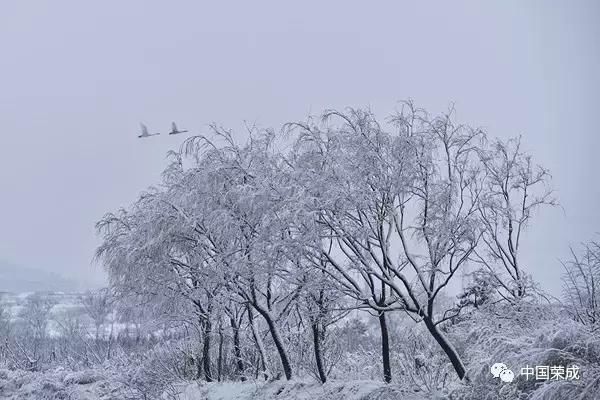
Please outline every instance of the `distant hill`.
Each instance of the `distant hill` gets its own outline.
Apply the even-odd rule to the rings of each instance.
[[[10,292],[15,293],[48,291],[53,292],[76,292],[81,290],[81,285],[76,281],[65,278],[58,274],[37,269],[17,266],[7,262],[0,261],[0,292]]]

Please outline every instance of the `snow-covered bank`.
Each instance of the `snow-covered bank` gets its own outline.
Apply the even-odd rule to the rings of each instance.
[[[238,382],[216,383],[187,382],[174,385],[178,400],[348,400],[422,400],[429,398],[422,394],[407,392],[396,386],[373,381],[332,382],[322,385],[313,381],[267,382]],[[114,371],[103,369],[70,372],[62,369],[35,373],[2,369],[0,373],[0,399],[12,400],[112,400],[143,399],[143,394],[134,392]],[[162,399],[169,400],[173,398],[165,393]]]
[[[313,382],[291,382],[253,383],[229,383],[189,384],[182,388],[178,400],[297,400],[423,400],[427,398],[423,395],[407,392],[394,385],[385,385],[379,382],[367,381],[331,382],[324,385]]]
[[[62,400],[66,399],[73,400],[122,400],[129,399],[128,388],[107,370],[87,370],[75,372],[58,368],[50,371],[42,372],[13,371],[5,369],[0,370],[0,399],[7,400]]]

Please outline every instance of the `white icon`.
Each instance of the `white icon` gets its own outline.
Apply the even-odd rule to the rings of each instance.
[[[504,369],[500,374],[500,378],[503,382],[507,383],[511,383],[514,379],[514,374],[511,370],[507,369]]]
[[[494,378],[498,378],[503,370],[507,369],[507,367],[505,364],[501,363],[496,363],[491,366],[490,371],[494,377]]]
[[[507,367],[504,363],[496,363],[491,366],[490,371],[494,378],[500,378],[502,382],[508,383],[512,382],[514,379],[514,373],[509,369]]]

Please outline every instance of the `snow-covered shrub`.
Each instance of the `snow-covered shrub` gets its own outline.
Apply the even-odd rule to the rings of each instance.
[[[126,359],[121,358],[118,368],[123,373],[117,378],[127,389],[128,399],[139,399],[146,400],[162,398],[163,395],[174,399],[178,392],[176,383],[185,379],[192,379],[193,377],[188,368],[185,355],[182,351],[185,347],[185,343],[166,343],[158,346],[144,354],[138,354]]]
[[[374,326],[368,324],[369,319],[352,318],[343,324],[332,329],[331,336],[333,337],[331,350],[332,356],[337,361],[332,365],[331,376],[334,379],[356,380],[363,379],[378,379],[381,375],[381,345]]]
[[[565,269],[565,274],[563,278],[563,293],[567,311],[572,318],[588,326],[594,330],[600,329],[600,298],[597,297],[600,292],[600,241],[595,240],[585,244],[578,255],[573,249],[571,251],[572,255],[571,260],[562,263]]]
[[[447,385],[455,376],[452,372],[452,368],[443,352],[439,348],[430,336],[425,333],[423,326],[418,325],[409,327],[402,327],[395,336],[397,339],[394,345],[393,355],[393,359],[398,370],[396,381],[404,386],[418,389],[419,391],[431,394],[443,391]]]
[[[560,308],[554,305],[523,302],[517,305],[501,304],[476,311],[450,329],[468,360],[470,381],[455,386],[450,395],[451,400],[464,399],[480,400],[513,399],[559,400],[568,398],[577,399],[595,399],[600,382],[600,366],[598,355],[600,340],[587,326],[566,317]],[[522,367],[537,365],[558,366],[566,367],[576,365],[580,368],[581,380],[542,380],[528,379],[519,373]],[[494,362],[502,362],[515,372],[515,380],[510,384],[504,384],[491,376],[489,369]]]
[[[64,384],[76,384],[85,385],[95,382],[103,378],[96,371],[90,370],[82,370],[84,371],[79,371],[66,374],[63,379]]]

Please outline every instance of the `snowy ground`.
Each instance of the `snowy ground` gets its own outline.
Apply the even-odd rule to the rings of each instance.
[[[35,373],[19,371],[0,370],[0,398],[8,400],[23,400],[27,399],[38,400],[57,400],[61,399],[84,400],[93,400],[126,399],[124,387],[106,375],[94,371],[68,372],[61,369],[42,373]]]
[[[424,396],[404,391],[392,385],[386,386],[379,382],[367,381],[353,381],[349,382],[333,382],[323,385],[313,382],[275,382],[266,384],[246,383],[231,383],[223,384],[217,383],[201,385],[191,384],[183,388],[183,393],[179,396],[179,400],[197,400],[201,399],[214,400],[278,400],[282,399],[291,400],[410,400],[424,400]]]
[[[413,371],[411,382],[397,367],[394,384],[386,385],[376,380],[355,380],[359,378],[338,374],[324,386],[309,378],[290,381],[208,383],[192,381],[182,382],[179,375],[170,381],[159,365],[169,362],[168,353],[156,352],[153,357],[116,357],[102,364],[91,367],[72,365],[51,368],[42,372],[0,369],[0,399],[15,400],[132,400],[136,399],[191,400],[421,400],[429,399],[440,400],[600,400],[600,340],[597,335],[574,321],[563,318],[552,307],[522,304],[519,308],[499,307],[488,310],[480,310],[452,326],[448,334],[465,355],[469,381],[450,380],[442,389],[436,389],[441,371],[435,360],[425,357],[425,366]],[[581,380],[538,380],[528,379],[518,372],[525,365],[580,366]],[[505,384],[493,379],[489,372],[491,363],[499,360],[503,362],[516,372],[514,383]],[[368,359],[362,358],[359,365],[364,367]],[[428,393],[424,387],[433,388]]]
[[[422,400],[428,398],[423,395],[403,391],[398,387],[370,381],[333,382],[321,385],[313,381],[298,381],[286,382],[280,381],[267,383],[261,382],[231,383],[181,383],[175,386],[178,393],[177,400],[343,400]],[[107,371],[101,372],[92,370],[73,373],[59,369],[41,374],[18,371],[0,370],[0,398],[8,400],[111,400],[142,399],[143,395],[132,391],[114,375]],[[165,393],[163,399],[170,399]]]

